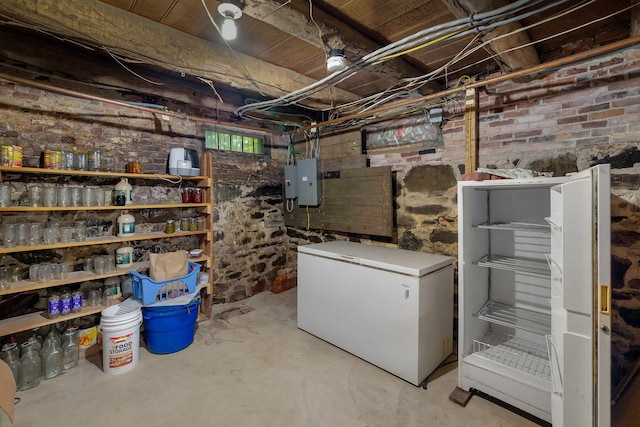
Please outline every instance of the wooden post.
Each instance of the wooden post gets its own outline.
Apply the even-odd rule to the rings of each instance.
[[[465,168],[465,173],[473,173],[478,168],[479,158],[479,108],[478,95],[476,89],[466,89],[465,104],[465,137],[467,157]]]
[[[631,0],[631,4],[635,6],[631,9],[630,28],[630,32],[629,36],[634,37],[640,35],[640,0]]]

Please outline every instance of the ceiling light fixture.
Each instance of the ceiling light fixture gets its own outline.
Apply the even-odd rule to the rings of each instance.
[[[347,67],[347,63],[345,55],[343,49],[331,49],[328,56],[327,61],[327,70],[332,73],[345,70]]]
[[[242,12],[240,6],[233,2],[222,2],[218,7],[218,11],[220,15],[224,17],[224,21],[221,28],[222,37],[226,40],[230,41],[235,39],[237,35],[237,30],[235,20],[242,16]]]

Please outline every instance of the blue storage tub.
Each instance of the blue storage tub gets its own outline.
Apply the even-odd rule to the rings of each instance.
[[[193,342],[197,318],[201,301],[199,297],[188,304],[184,305],[151,307],[142,307],[145,336],[148,350],[152,353],[161,354],[167,354],[179,351],[187,347]]]

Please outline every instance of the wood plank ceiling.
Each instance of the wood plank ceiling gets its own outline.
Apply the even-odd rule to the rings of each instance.
[[[424,30],[438,28],[460,18],[469,24],[460,30],[450,27],[397,56],[357,70],[349,78],[323,86],[315,93],[296,101],[296,105],[327,113],[332,107],[379,94],[394,85],[408,89],[389,99],[371,101],[369,106],[397,100],[415,94],[427,94],[450,86],[463,76],[481,78],[499,69],[507,72],[532,66],[629,37],[633,2],[626,0],[561,1],[555,0],[528,1],[486,0],[244,0],[241,4],[243,15],[237,20],[238,38],[226,44],[209,17],[219,27],[224,19],[216,12],[219,2],[214,0],[38,0],[3,0],[0,6],[0,22],[35,29],[99,48],[97,54],[105,50],[144,73],[145,68],[198,78],[208,96],[212,96],[211,87],[237,90],[244,100],[235,104],[279,98],[327,78],[326,57],[330,48],[343,48],[349,64],[355,64],[368,54]],[[480,13],[523,3],[523,8],[493,21],[496,28],[482,28]],[[419,84],[407,86],[408,78],[416,78]],[[345,114],[348,110],[334,110],[334,114]],[[507,24],[506,19],[516,16],[515,20]]]

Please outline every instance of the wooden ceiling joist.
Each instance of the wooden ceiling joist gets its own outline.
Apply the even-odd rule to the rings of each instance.
[[[245,0],[245,5],[243,13],[268,24],[294,37],[298,38],[323,51],[333,48],[344,48],[345,55],[349,61],[353,62],[378,49],[382,46],[333,16],[318,8],[313,9],[314,23],[304,14],[292,7],[284,6],[274,0]],[[377,76],[391,84],[401,78],[421,76],[424,72],[400,58],[378,64],[369,70],[377,75]],[[431,92],[442,89],[435,85],[429,86],[427,92]],[[319,32],[323,35],[321,40]]]
[[[11,18],[23,24],[93,46],[99,46],[124,57],[159,66],[170,71],[192,75],[226,84],[235,88],[252,90],[265,96],[275,98],[312,84],[314,80],[295,72],[257,59],[184,33],[150,20],[95,0],[37,0],[3,0],[0,4],[0,17]],[[358,100],[358,96],[335,87],[332,94],[328,91],[319,92],[305,102],[307,106],[323,108],[331,102],[347,102]]]

